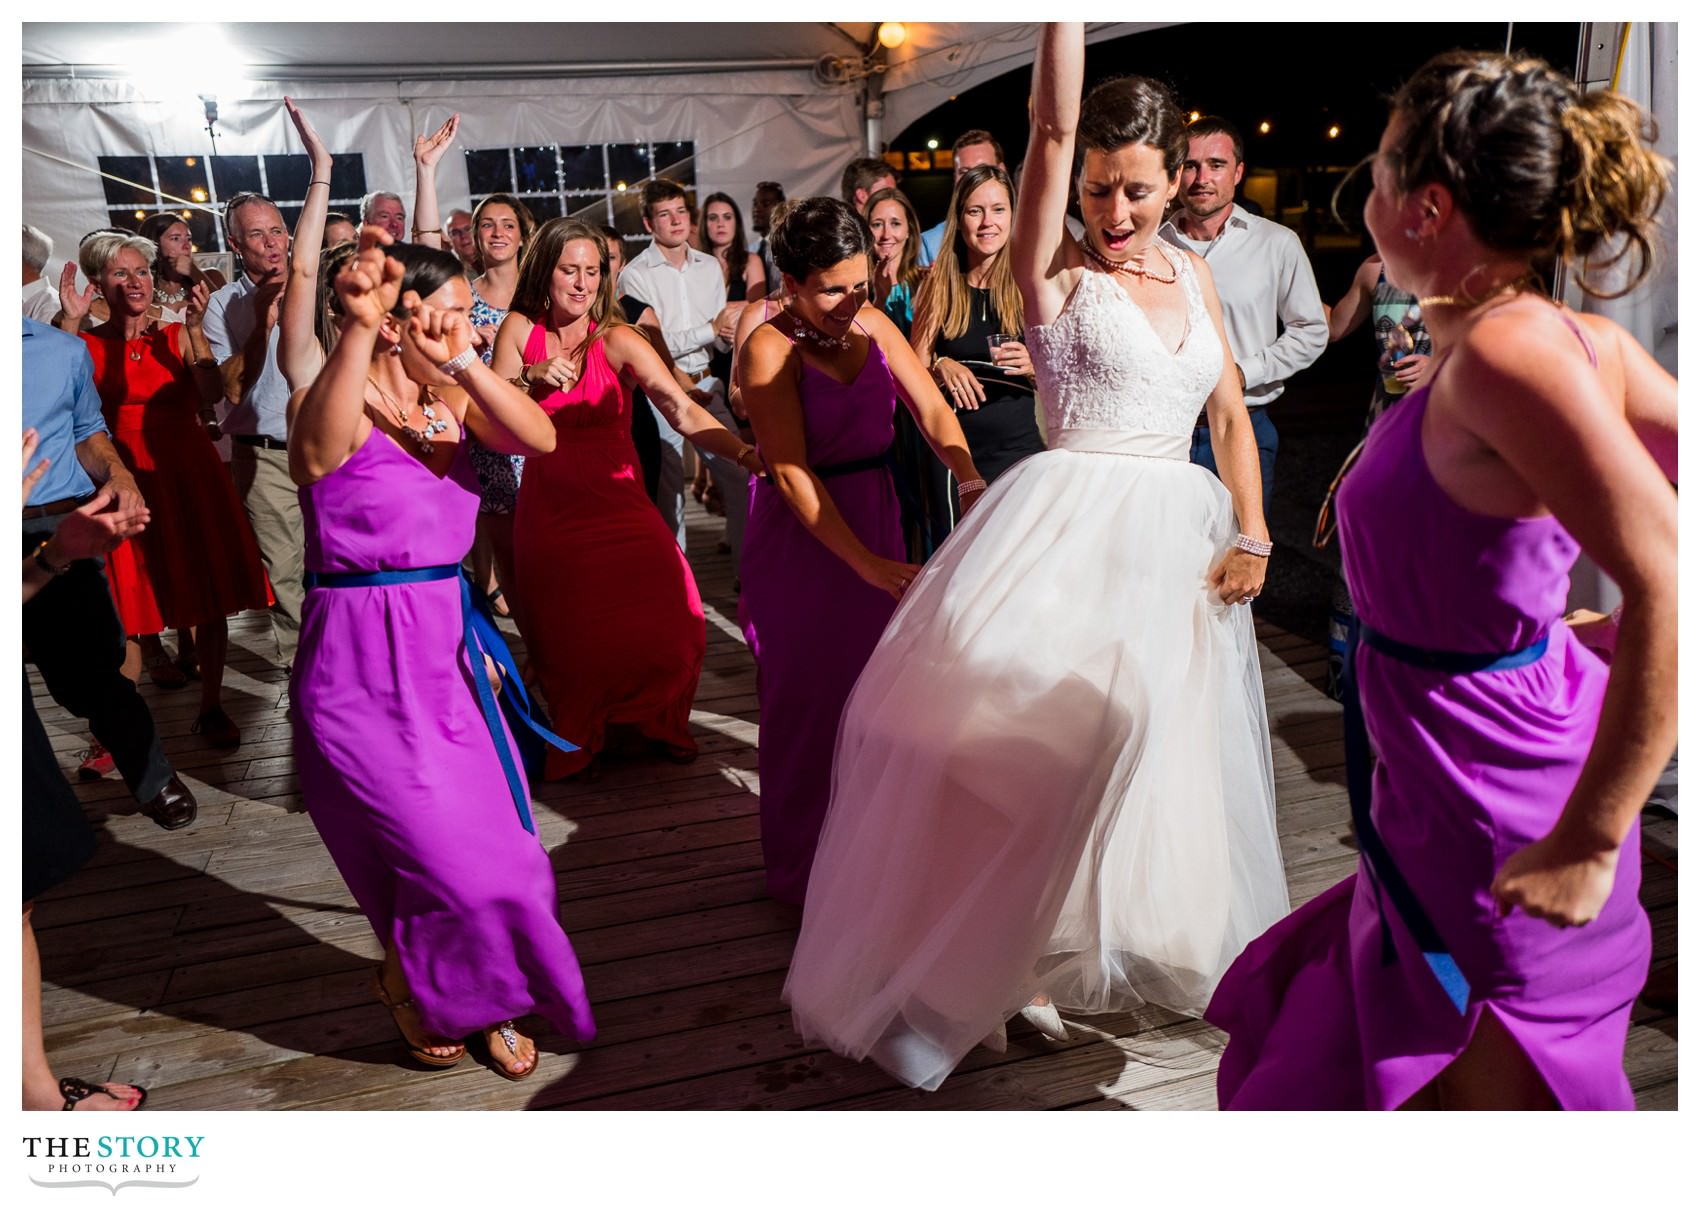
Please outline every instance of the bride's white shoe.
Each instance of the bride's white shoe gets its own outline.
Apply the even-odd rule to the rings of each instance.
[[[1056,1009],[1049,1001],[1042,997],[1021,1008],[1020,1014],[1026,1021],[1047,1037],[1058,1042],[1067,1042],[1069,1037],[1065,1026]]]

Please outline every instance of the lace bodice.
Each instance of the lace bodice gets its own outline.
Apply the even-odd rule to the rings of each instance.
[[[1201,407],[1222,373],[1223,349],[1203,300],[1190,259],[1158,240],[1153,244],[1175,263],[1188,300],[1188,331],[1177,354],[1168,351],[1141,310],[1108,274],[1087,270],[1063,311],[1052,324],[1028,326],[1027,339],[1049,432],[1075,428],[1145,431],[1191,437]]]

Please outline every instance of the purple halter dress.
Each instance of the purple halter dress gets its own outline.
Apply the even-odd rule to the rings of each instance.
[[[453,1039],[534,1012],[583,1042],[594,1036],[594,1025],[575,954],[557,918],[557,887],[547,852],[521,823],[475,692],[465,651],[459,579],[419,583],[311,588],[304,599],[300,647],[290,688],[297,765],[308,812],[342,876],[380,940],[394,947],[426,1028]],[[313,573],[355,573],[457,564],[472,543],[479,496],[477,477],[464,443],[441,478],[376,428],[344,465],[301,491],[306,568]]]
[[[834,748],[844,705],[898,604],[887,593],[870,585],[802,526],[779,492],[766,479],[753,484],[742,568],[741,623],[757,663],[760,709],[761,838],[769,893],[781,901],[802,904],[831,793]],[[847,525],[872,552],[890,560],[905,558],[899,509],[892,478],[880,459],[893,442],[896,389],[882,350],[870,337],[866,359],[856,376],[847,384],[804,362],[801,389],[807,455]]]
[[[1594,739],[1609,670],[1561,623],[1578,546],[1553,517],[1502,519],[1473,513],[1452,501],[1430,472],[1420,436],[1430,393],[1425,387],[1377,421],[1338,498],[1346,578],[1363,624],[1408,646],[1459,653],[1512,653],[1548,636],[1545,656],[1523,667],[1459,675],[1415,666],[1365,646],[1356,657],[1362,707],[1375,754],[1371,820],[1470,987],[1461,1012],[1449,999],[1394,905],[1379,895],[1369,866],[1288,916],[1247,948],[1219,985],[1206,1017],[1231,1036],[1217,1078],[1220,1105],[1229,1109],[1395,1109],[1429,1083],[1465,1048],[1484,1014],[1493,1014],[1517,1041],[1564,1109],[1634,1109],[1622,1059],[1632,1005],[1645,979],[1650,957],[1650,926],[1639,902],[1639,829],[1632,830],[1620,853],[1614,889],[1597,920],[1579,929],[1559,929],[1518,910],[1498,917],[1488,888],[1507,857],[1550,832],[1573,789]]]

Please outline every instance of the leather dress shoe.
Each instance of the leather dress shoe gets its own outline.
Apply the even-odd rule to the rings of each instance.
[[[142,806],[142,812],[162,828],[169,831],[183,828],[195,822],[198,809],[194,796],[174,773],[159,794]]]

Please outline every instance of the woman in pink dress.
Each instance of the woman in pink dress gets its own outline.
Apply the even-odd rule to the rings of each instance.
[[[515,513],[515,613],[526,622],[525,643],[557,733],[582,747],[573,753],[550,751],[544,769],[554,779],[583,771],[607,745],[610,726],[627,726],[680,762],[697,754],[688,720],[706,648],[704,615],[690,567],[644,490],[631,436],[630,385],[640,386],[677,430],[700,448],[758,470],[754,447],[746,445],[687,396],[642,334],[627,322],[615,298],[606,240],[599,228],[560,218],[542,226],[527,246],[511,311],[498,331],[492,369],[529,390],[553,420],[558,441],[552,454],[529,457]]]
[[[1339,531],[1361,642],[1347,659],[1349,727],[1357,698],[1378,764],[1351,781],[1360,870],[1256,939],[1223,978],[1206,1017],[1230,1033],[1217,1084],[1224,1108],[1632,1109],[1622,1061],[1631,1006],[1647,975],[1651,931],[1639,901],[1638,814],[1676,742],[1675,382],[1615,323],[1553,305],[1531,269],[1549,256],[1577,266],[1626,236],[1631,286],[1643,276],[1670,165],[1647,147],[1646,116],[1634,103],[1607,91],[1584,95],[1540,60],[1456,51],[1427,63],[1399,92],[1377,156],[1365,216],[1391,282],[1417,296],[1438,358],[1427,384],[1377,421],[1339,496]],[[1580,637],[1562,621],[1572,563],[1584,549],[1624,590],[1616,637]],[[1610,670],[1588,646],[1616,641]]]

